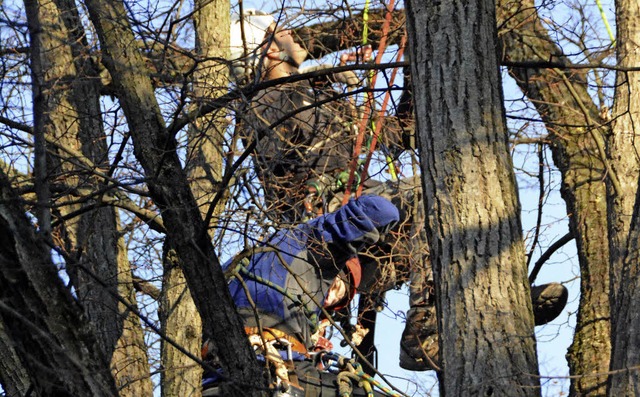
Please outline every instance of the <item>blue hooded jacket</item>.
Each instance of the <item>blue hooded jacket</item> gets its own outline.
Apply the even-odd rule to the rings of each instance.
[[[261,245],[271,247],[273,251],[257,253],[251,257],[249,264],[240,275],[245,285],[235,278],[229,283],[229,289],[246,326],[257,327],[256,316],[264,327],[275,328],[295,336],[309,347],[314,325],[310,315],[319,314],[329,288],[337,276],[346,274],[345,262],[356,255],[364,245],[376,243],[380,237],[380,230],[385,230],[399,220],[399,212],[391,202],[379,196],[362,196],[332,213],[318,217],[293,229],[280,231]],[[255,303],[257,314],[253,308],[251,302]],[[251,297],[245,294],[245,286]]]

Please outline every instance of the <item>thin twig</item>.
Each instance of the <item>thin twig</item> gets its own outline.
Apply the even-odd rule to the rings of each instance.
[[[551,245],[536,262],[532,271],[529,277],[530,284],[534,283],[537,276],[545,262],[558,250],[574,238],[572,233],[569,232]]]

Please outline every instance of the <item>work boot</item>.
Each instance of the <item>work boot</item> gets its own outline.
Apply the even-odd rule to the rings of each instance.
[[[437,327],[436,310],[435,305],[413,307],[408,311],[405,329],[402,335],[400,345],[400,367],[407,370],[418,371],[434,370],[438,369],[439,351]]]
[[[564,308],[568,299],[568,289],[561,284],[557,283],[550,283],[537,286],[533,286],[531,289],[531,295],[535,324],[536,326],[545,324],[557,318]]]
[[[414,307],[409,310],[405,327],[400,344],[400,367],[407,370],[416,371],[437,370],[438,366],[439,354],[437,325],[435,305]],[[531,295],[534,317],[536,326],[543,325],[557,318],[564,308],[568,299],[568,289],[557,282],[531,287]]]

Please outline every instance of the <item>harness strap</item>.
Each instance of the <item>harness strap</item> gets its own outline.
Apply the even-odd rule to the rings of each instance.
[[[353,288],[351,289],[349,300],[353,298],[357,289],[360,285],[362,277],[362,270],[360,262],[357,256],[349,258],[346,262],[346,266],[349,270],[352,281]]]
[[[270,366],[276,377],[275,383],[270,385],[274,392],[272,396],[296,396],[303,397],[304,391],[299,382],[298,377],[295,371],[295,365],[292,356],[292,344],[289,340],[286,335],[280,338],[275,338],[270,341],[265,340],[265,335],[273,336],[273,334],[263,330],[262,334],[253,333],[248,335],[250,344],[256,349],[258,353],[262,354],[266,361]],[[274,345],[277,343],[287,345],[287,351],[288,359],[284,360],[281,356],[279,351]]]
[[[245,327],[245,331],[247,335],[259,335],[266,342],[271,342],[271,341],[284,339],[290,343],[292,351],[299,353],[306,356],[308,355],[308,350],[304,344],[294,336],[289,335],[284,332],[277,329],[263,327],[261,333],[259,327]]]

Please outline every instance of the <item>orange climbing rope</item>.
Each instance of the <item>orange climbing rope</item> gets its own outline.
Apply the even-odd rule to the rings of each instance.
[[[346,185],[342,203],[343,206],[348,202],[350,197],[352,188],[358,167],[358,161],[366,133],[368,123],[370,114],[373,107],[373,103],[374,99],[372,93],[367,93],[362,120],[360,122],[352,157],[349,167],[349,177]],[[387,39],[395,0],[391,0],[386,8],[385,20],[382,27],[382,34],[378,48],[378,52],[374,62],[376,64],[380,64],[383,55],[386,48]],[[374,89],[377,77],[377,71],[371,78],[369,86]],[[358,188],[358,193],[362,190]]]
[[[393,85],[398,71],[398,67],[393,69],[389,82],[387,90],[380,109],[378,113],[378,117],[374,133],[369,147],[369,151],[366,158],[361,175],[362,180],[366,179],[369,166],[384,122],[385,113],[391,96],[391,88]],[[400,45],[397,57],[398,62],[402,59],[404,50],[406,45],[406,35],[403,35]],[[357,188],[356,197],[360,197],[363,187],[362,182]]]

